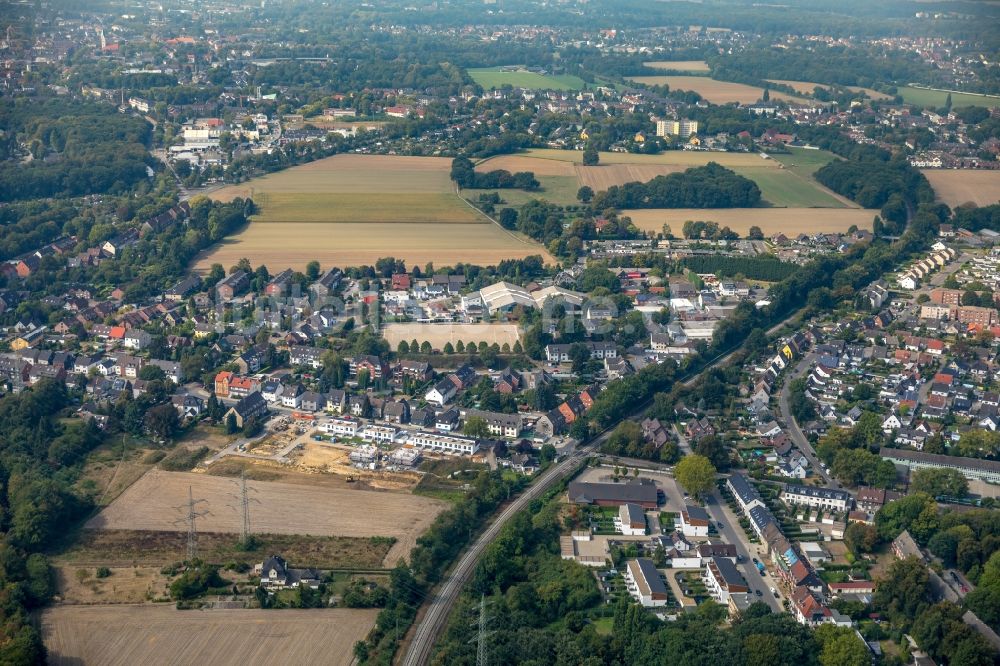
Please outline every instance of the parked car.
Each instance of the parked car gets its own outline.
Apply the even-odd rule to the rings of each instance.
[[[775,598],[779,598],[779,595],[776,589],[772,587],[771,586],[770,590]]]

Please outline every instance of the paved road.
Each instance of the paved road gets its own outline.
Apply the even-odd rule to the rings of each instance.
[[[823,469],[822,464],[812,446],[791,414],[789,406],[790,386],[793,380],[803,375],[811,368],[815,358],[815,354],[810,352],[805,355],[785,378],[779,396],[779,410],[787,430],[793,442],[809,461],[815,474],[819,475],[828,488],[841,489],[840,484]]]
[[[471,546],[467,548],[456,564],[439,585],[424,616],[419,619],[413,631],[413,636],[400,663],[406,666],[421,666],[428,662],[434,643],[445,625],[449,614],[463,587],[471,577],[479,557],[507,521],[533,499],[539,496],[549,487],[569,475],[589,449],[595,449],[612,434],[609,430],[562,462],[554,466],[538,477],[525,493],[519,496],[494,518],[490,524]],[[738,349],[710,362],[701,372],[682,382],[686,386],[692,385],[706,370],[723,365],[731,359]],[[748,582],[769,597],[769,604],[777,604],[760,575],[755,572],[748,574]],[[769,329],[767,334],[773,334],[796,316],[792,315]],[[648,409],[648,405],[629,418],[635,419],[642,418]],[[733,539],[740,543],[738,535],[732,530]],[[778,605],[771,605],[777,610],[784,610]]]
[[[773,587],[781,593],[779,586],[770,576],[765,577],[761,575],[752,561],[755,556],[758,560],[765,561],[755,546],[749,543],[736,517],[725,502],[717,489],[705,501],[706,508],[713,522],[715,522],[720,536],[725,542],[736,545],[738,555],[742,558],[740,569],[751,589],[761,591],[763,596],[755,598],[765,602],[776,612],[784,612],[784,608],[779,598],[775,598],[769,589]],[[721,523],[722,527],[717,526]]]

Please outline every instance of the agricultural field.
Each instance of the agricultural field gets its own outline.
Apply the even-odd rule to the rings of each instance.
[[[415,339],[420,343],[428,340],[435,350],[441,350],[448,341],[454,345],[461,341],[466,344],[471,341],[477,343],[483,341],[491,345],[495,343],[501,346],[505,344],[512,346],[521,339],[517,324],[485,323],[472,324],[454,323],[429,324],[415,323],[392,323],[385,326],[381,334],[394,350],[401,341],[409,342]]]
[[[949,93],[945,90],[941,90],[901,86],[898,90],[898,94],[902,96],[904,102],[918,106],[937,108],[944,107]],[[953,107],[968,106],[993,107],[1000,107],[1000,96],[991,96],[973,93],[951,92]]]
[[[469,69],[468,73],[474,81],[485,89],[497,89],[507,85],[517,88],[563,90],[578,90],[586,87],[586,83],[578,77],[571,75],[543,75],[525,70],[509,71],[501,71],[500,67]]]
[[[624,210],[621,214],[629,216],[638,228],[659,233],[665,224],[669,225],[673,233],[679,236],[685,221],[715,221],[721,226],[728,226],[735,232],[745,237],[751,226],[759,226],[766,236],[781,232],[791,237],[798,234],[845,232],[852,224],[862,229],[871,229],[875,211],[863,209],[767,208],[739,209],[656,209]]]
[[[545,162],[573,163],[578,185],[589,184],[595,192],[605,190],[609,186],[637,180],[647,181],[658,175],[662,175],[715,161],[756,182],[764,198],[771,206],[798,208],[831,208],[854,207],[853,202],[839,196],[812,179],[812,174],[822,165],[834,158],[833,154],[823,151],[792,149],[792,154],[766,159],[755,153],[735,153],[700,151],[667,151],[654,155],[623,153],[600,153],[600,166],[582,167],[582,152],[556,149],[534,149],[517,156],[508,156],[506,164],[518,166],[518,170],[557,170]],[[484,167],[494,162],[489,160],[479,165]]]
[[[727,104],[731,103],[748,104],[754,103],[761,99],[764,90],[758,87],[742,84],[716,80],[703,76],[640,76],[628,78],[633,82],[646,85],[666,85],[672,90],[680,90],[696,92],[709,102],[715,104]],[[807,101],[802,98],[774,91],[770,91],[771,99],[801,102]]]
[[[937,195],[937,199],[953,207],[971,202],[979,207],[1000,203],[1000,171],[970,170],[942,169],[927,169],[921,171],[927,178]]]
[[[681,165],[622,164],[610,164],[603,166],[576,166],[576,172],[579,183],[590,187],[596,192],[603,191],[614,185],[622,185],[629,182],[647,182],[658,176],[683,171],[688,167]]]
[[[281,662],[298,664],[319,663],[335,666],[348,666],[354,659],[352,648],[355,642],[365,637],[374,625],[378,609],[290,609],[278,611],[253,609],[197,611],[176,609],[167,605],[117,606],[63,606],[47,609],[41,615],[41,632],[48,651],[48,663],[57,666],[100,664],[107,666],[130,666],[136,664],[204,664],[241,666],[273,661],[278,654]]]
[[[812,95],[816,87],[825,88],[830,88],[824,84],[802,81],[768,79],[771,83],[781,84],[789,86],[798,93]],[[846,86],[847,88],[856,92],[863,92],[869,97],[874,100],[881,100],[892,99],[892,96],[873,89],[856,86]]]
[[[687,61],[652,61],[644,62],[643,65],[650,68],[674,71],[709,72],[710,68],[705,61],[698,61],[691,60]]]
[[[261,210],[245,229],[200,257],[195,268],[205,271],[215,262],[228,266],[247,256],[274,269],[289,267],[302,270],[309,261],[316,259],[324,266],[347,266],[374,263],[379,257],[394,256],[410,264],[471,262],[487,265],[503,259],[539,254],[547,261],[554,261],[540,245],[504,230],[463,201],[456,193],[449,176],[451,160],[444,158],[356,155],[339,155],[217,190],[210,196],[217,200],[229,200],[237,196],[252,197]]]
[[[362,537],[383,536],[396,538],[397,542],[386,556],[386,562],[393,562],[408,555],[418,536],[424,532],[445,505],[440,502],[408,494],[266,481],[247,481],[249,493],[256,500],[251,508],[251,527],[254,532],[266,534],[309,534],[325,536]],[[237,499],[239,487],[237,480],[201,474],[151,470],[84,526],[89,529],[113,530],[176,531],[188,500],[189,487],[200,509],[209,512],[198,521],[198,528],[207,532],[239,533],[242,521]]]

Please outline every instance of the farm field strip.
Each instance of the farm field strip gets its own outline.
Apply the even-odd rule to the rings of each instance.
[[[203,272],[216,262],[228,266],[246,256],[277,271],[286,267],[302,270],[309,261],[316,260],[325,266],[353,266],[373,263],[381,257],[394,256],[412,265],[433,262],[443,265],[467,262],[489,265],[508,259],[540,254],[546,262],[555,262],[540,244],[502,229],[459,197],[449,176],[451,160],[447,158],[342,154],[217,190],[209,196],[217,200],[229,200],[237,196],[252,196],[260,211],[242,231],[199,256],[194,267]],[[564,198],[571,196],[563,183],[553,181],[549,185]]]
[[[711,71],[706,61],[687,60],[689,61],[648,61],[643,63],[644,66],[656,69],[679,71],[706,72]]]
[[[939,108],[945,105],[949,91],[907,86],[901,86],[897,89],[905,103]],[[992,96],[973,93],[951,92],[953,107],[965,106],[1000,107],[1000,96]]]
[[[675,235],[679,235],[685,221],[715,221],[721,226],[728,226],[735,232],[745,237],[751,226],[759,226],[766,236],[780,232],[792,237],[799,234],[845,232],[851,225],[870,230],[875,212],[863,209],[771,208],[735,209],[635,209],[622,211],[623,215],[629,216],[638,228],[649,231],[660,232],[664,224],[668,224]]]
[[[1000,202],[1000,171],[970,170],[942,169],[927,169],[922,171],[929,181],[937,196],[938,200],[942,201],[952,207],[971,202],[979,206],[991,205]]]
[[[131,666],[135,664],[212,664],[216,666],[240,666],[273,662],[277,655],[280,663],[347,666],[355,660],[352,649],[355,642],[365,637],[374,625],[378,609],[288,609],[279,611],[255,609],[196,611],[175,609],[172,605],[115,605],[111,606],[63,606],[47,609],[41,615],[41,632],[48,651],[48,663],[57,666],[100,664],[107,666]]]
[[[797,93],[806,94],[813,94],[816,87],[827,89],[831,87],[825,84],[813,83],[815,82],[789,80],[769,79],[767,80],[773,83],[787,85],[793,88]],[[892,96],[870,88],[866,88],[858,86],[844,86],[847,88],[856,92],[862,92],[866,94],[874,100],[881,100],[892,99]]]
[[[252,495],[259,503],[251,507],[251,523],[253,531],[261,533],[359,537],[392,536],[399,539],[385,559],[407,556],[417,537],[424,532],[446,505],[439,501],[409,494],[308,486],[277,482],[247,481]],[[242,519],[236,499],[238,484],[237,480],[192,473],[168,472],[153,469],[86,524],[89,529],[176,531],[182,512],[177,508],[186,506],[189,486],[196,500],[202,499],[199,508],[210,512],[198,519],[198,529],[211,532],[239,533]]]
[[[313,223],[251,224],[238,237],[223,242],[196,264],[197,269],[205,271],[215,262],[229,267],[243,257],[250,257],[273,268],[286,266],[302,271],[308,262],[315,259],[325,266],[356,266],[364,264],[373,265],[377,259],[388,256],[404,260],[410,266],[434,262],[437,266],[470,263],[493,266],[502,259],[541,255],[546,263],[555,261],[542,246],[515,236],[493,224],[394,224],[364,223],[331,223],[323,225]]]
[[[512,71],[502,71],[498,66],[489,68],[479,68],[467,70],[470,77],[478,84],[486,89],[500,88],[505,85],[533,89],[576,90],[586,87],[586,83],[578,77],[571,75],[544,75],[524,70]]]
[[[375,223],[427,224],[428,219],[440,224],[463,223],[477,223],[488,224],[489,220],[470,207],[461,204],[452,193],[395,193],[390,199],[377,192],[335,193],[304,193],[267,193],[258,199],[263,212],[253,218],[252,224],[323,223],[338,223],[342,222]]]
[[[665,175],[714,161],[754,180],[760,187],[765,200],[777,207],[854,207],[853,203],[835,194],[812,179],[811,173],[834,157],[829,152],[801,150],[785,157],[796,158],[805,165],[801,168],[787,168],[783,160],[762,158],[758,153],[735,153],[700,151],[668,151],[655,155],[647,155],[624,153],[602,153],[600,166],[582,166],[582,152],[553,149],[536,149],[511,158],[518,161],[507,163],[529,171],[536,167],[554,170],[544,166],[544,162],[573,163],[579,185],[588,185],[596,192],[632,181],[646,182],[659,175]],[[506,197],[506,191],[500,195]]]
[[[715,104],[726,104],[730,103],[751,104],[761,99],[764,90],[758,87],[742,84],[717,80],[702,76],[687,76],[665,75],[663,76],[648,76],[628,77],[631,82],[647,85],[666,85],[672,90],[680,90],[696,92],[709,102]],[[803,98],[779,92],[771,91],[771,98],[777,100],[804,102]]]
[[[704,165],[713,161],[729,168],[744,166],[765,167],[777,169],[781,166],[772,160],[763,159],[758,153],[674,150],[651,155],[613,152],[600,152],[600,165],[622,164],[635,165],[672,165],[686,168]],[[529,150],[522,154],[525,157],[570,162],[582,165],[582,151],[543,148]]]

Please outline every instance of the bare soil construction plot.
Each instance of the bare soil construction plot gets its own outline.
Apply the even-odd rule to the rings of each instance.
[[[275,663],[347,666],[353,662],[353,643],[365,637],[374,625],[377,609],[242,610],[180,611],[168,605],[117,606],[63,606],[45,610],[41,616],[41,630],[48,653],[48,663],[58,666],[97,664],[104,666],[124,666],[164,664],[211,664],[215,666]]]
[[[374,263],[380,257],[395,256],[412,265],[434,262],[438,265],[471,262],[486,265],[539,253],[547,261],[555,261],[539,244],[506,231],[459,198],[449,176],[451,160],[446,158],[363,155],[338,155],[217,190],[210,195],[215,200],[229,200],[237,196],[252,197],[260,210],[245,229],[198,258],[195,268],[206,271],[214,262],[229,266],[245,256],[276,271],[287,267],[302,269],[314,258],[324,266],[348,266]]]
[[[621,211],[623,215],[629,216],[637,227],[644,230],[657,232],[661,231],[664,224],[670,225],[673,233],[679,235],[685,221],[715,221],[721,226],[727,226],[742,236],[748,235],[750,226],[759,226],[766,235],[781,233],[791,236],[800,234],[846,232],[851,225],[870,230],[876,211],[861,209],[768,208],[738,209],[637,209]]]
[[[387,563],[409,554],[418,536],[423,533],[446,504],[432,499],[401,493],[319,487],[277,482],[247,481],[251,494],[258,502],[251,507],[251,525],[255,532],[281,534],[305,534],[354,537],[389,536],[399,539],[386,557]],[[183,512],[177,508],[186,506],[189,486],[196,500],[204,500],[197,508],[210,512],[198,520],[198,529],[210,532],[239,533],[242,519],[237,502],[238,484],[235,480],[193,473],[176,473],[152,470],[85,525],[90,529],[176,531]]]
[[[505,343],[511,346],[521,339],[517,325],[493,323],[467,324],[457,323],[430,324],[410,323],[392,323],[383,328],[383,336],[394,350],[402,340],[409,342],[415,339],[420,343],[428,340],[434,349],[441,350],[448,341],[455,345],[460,341],[464,343],[485,341],[489,345],[496,343],[502,347]]]
[[[715,104],[725,104],[730,103],[751,104],[760,100],[764,92],[762,88],[743,84],[715,80],[708,77],[696,76],[640,76],[628,78],[634,82],[647,85],[667,85],[672,90],[683,90],[696,92],[709,102]],[[770,92],[771,99],[778,100],[805,102],[803,98],[775,91]]]
[[[980,206],[996,204],[1000,199],[1000,171],[939,169],[922,171],[932,186],[939,200],[953,207],[970,202]]]

